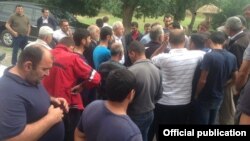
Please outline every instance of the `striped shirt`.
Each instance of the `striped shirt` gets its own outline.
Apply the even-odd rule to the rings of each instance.
[[[192,82],[194,73],[198,63],[201,61],[205,53],[202,51],[190,51],[185,48],[180,48],[182,49],[171,49],[169,53],[166,53],[160,54],[152,58],[152,62],[161,69],[163,77],[162,81],[163,87],[163,94],[162,98],[158,101],[159,104],[166,105],[184,105],[190,103],[191,99]]]

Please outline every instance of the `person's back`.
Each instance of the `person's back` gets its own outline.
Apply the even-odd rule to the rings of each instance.
[[[127,115],[127,109],[128,105],[133,99],[135,95],[135,91],[134,89],[136,85],[136,78],[133,73],[126,69],[118,69],[111,72],[110,73],[107,78],[105,87],[107,94],[107,100],[104,101],[100,100],[95,101],[88,105],[82,114],[81,118],[75,131],[75,141],[81,141],[85,140],[96,141],[142,141],[141,133],[138,128],[130,119]]]
[[[140,132],[138,128],[131,120],[127,115],[119,115],[115,114],[109,110],[106,106],[105,101],[98,100],[89,104],[87,108],[86,108],[84,112],[83,117],[80,121],[79,124],[83,126],[83,129],[79,128],[79,129],[84,131],[87,136],[87,140],[94,141],[127,141],[135,139],[137,139],[141,136]],[[96,126],[91,126],[94,125]]]

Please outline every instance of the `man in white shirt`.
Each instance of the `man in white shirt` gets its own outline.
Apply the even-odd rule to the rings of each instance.
[[[69,22],[65,19],[62,19],[60,22],[60,29],[56,30],[53,34],[53,38],[54,38],[56,42],[58,42],[63,38],[67,36],[72,37],[73,37],[72,32],[70,28]]]
[[[190,51],[184,48],[185,42],[185,35],[183,30],[179,29],[174,29],[170,31],[169,37],[169,41],[168,40],[168,36],[165,37],[165,41],[163,43],[152,55],[152,61],[155,65],[159,67],[162,72],[163,95],[161,99],[157,102],[156,107],[156,113],[155,117],[158,124],[183,124],[187,123],[187,116],[190,110],[191,95],[192,85],[193,76],[198,63],[202,60],[203,56],[205,53],[201,51]],[[163,53],[167,46],[168,42],[169,42],[172,47],[169,53]]]

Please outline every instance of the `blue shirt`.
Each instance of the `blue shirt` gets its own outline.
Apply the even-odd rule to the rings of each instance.
[[[237,69],[237,64],[236,57],[231,53],[225,50],[213,50],[212,52],[205,54],[205,55],[201,64],[200,69],[208,71],[208,74],[206,83],[203,89],[200,94],[198,99],[208,104],[214,103],[220,103],[223,98],[223,89],[227,81],[231,78],[233,73],[238,70]]]
[[[142,141],[142,139],[140,131],[138,128],[127,115],[117,115],[108,110],[105,105],[105,102],[101,100],[96,100],[88,105],[84,111],[83,110],[82,116],[78,124],[78,129],[86,135],[86,140],[91,141]]]
[[[105,46],[100,46],[100,45],[96,47],[93,52],[93,58],[95,69],[98,70],[101,63],[108,61],[111,57],[111,54],[109,49]]]
[[[47,114],[50,103],[50,98],[44,87],[40,83],[36,86],[31,85],[24,80],[18,76],[9,72],[9,69],[5,69],[4,76],[0,80],[0,90],[1,94],[0,99],[0,140],[4,140],[18,135],[22,132],[27,124],[30,124],[39,120]],[[46,132],[38,141],[63,141],[64,135],[64,126],[62,122],[55,125]]]

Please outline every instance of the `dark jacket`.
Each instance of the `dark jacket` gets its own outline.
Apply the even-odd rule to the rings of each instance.
[[[39,30],[41,28],[39,27],[46,25],[50,27],[55,31],[56,30],[57,22],[55,21],[56,20],[51,17],[48,17],[48,24],[43,24],[43,22],[42,15],[41,17],[37,19],[37,26]]]

